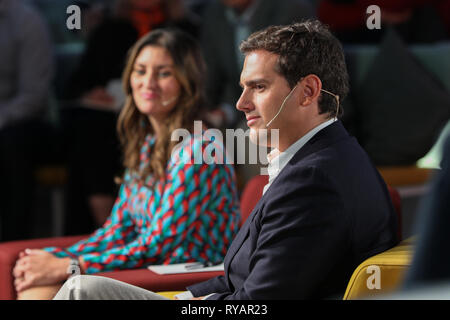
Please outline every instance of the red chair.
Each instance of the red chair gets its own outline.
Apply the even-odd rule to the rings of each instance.
[[[136,269],[134,270],[127,270],[97,273],[96,275],[108,277],[125,282],[153,291],[179,291],[184,290],[187,286],[210,279],[211,278],[223,274],[223,271],[161,275],[155,273],[147,269]],[[63,247],[68,246],[86,237],[87,236],[73,236],[71,237],[50,238],[19,241],[7,242],[0,244],[0,300],[13,300],[17,298],[16,292],[13,283],[14,279],[12,275],[12,271],[16,262],[19,253],[27,248],[40,248],[48,246],[59,246]]]
[[[249,180],[245,186],[241,196],[240,205],[241,210],[242,224],[246,220],[255,206],[259,200],[261,198],[264,186],[268,183],[268,175],[257,175]]]
[[[0,300],[11,300],[16,299],[16,292],[13,283],[14,279],[12,275],[12,271],[15,265],[19,252],[20,252],[27,248],[40,248],[48,246],[59,246],[66,247],[85,237],[83,236],[72,236],[70,237],[64,237],[40,239],[6,242],[0,244]]]
[[[167,275],[159,275],[147,269],[137,269],[135,270],[128,270],[99,273],[95,275],[108,277],[129,283],[155,292],[164,291],[180,291],[192,284],[207,280],[213,277],[224,274],[222,271],[214,272],[191,273]],[[48,246],[55,246],[66,247],[86,237],[87,236],[73,236],[66,237],[39,239],[19,241],[7,242],[0,244],[0,300],[11,300],[16,299],[16,294],[13,283],[12,271],[19,253],[27,248],[40,248]],[[242,223],[247,219],[256,204],[262,195],[263,188],[268,180],[267,176],[258,175],[250,179],[243,191],[241,198],[241,209]],[[397,214],[401,219],[401,205],[400,198],[397,191],[390,187],[389,189]],[[401,236],[401,225],[399,222],[399,233]]]
[[[398,235],[398,240],[401,241],[402,239],[402,209],[401,198],[399,192],[394,188],[388,185],[387,187],[390,194],[391,200],[393,204],[395,212],[397,213],[398,225],[397,231]]]
[[[135,270],[127,270],[99,273],[95,275],[108,277],[129,283],[155,292],[162,291],[176,291],[185,290],[186,287],[192,284],[207,280],[213,277],[224,274],[222,271],[212,272],[190,273],[167,275],[159,275],[147,269],[137,269]],[[16,262],[19,253],[27,248],[40,248],[50,246],[66,247],[82,239],[87,237],[87,234],[82,236],[77,236],[53,238],[38,239],[0,243],[0,300],[13,300],[17,297],[13,282],[12,271]],[[241,205],[242,219],[241,223],[243,223],[250,213],[262,194],[262,187],[266,184],[267,176],[257,176],[248,183],[243,192]],[[261,188],[260,183],[263,183]],[[244,208],[242,204],[245,204]]]

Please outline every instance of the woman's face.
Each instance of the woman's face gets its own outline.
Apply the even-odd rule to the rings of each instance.
[[[152,118],[159,119],[165,118],[170,111],[174,108],[180,95],[181,89],[180,83],[175,76],[175,68],[173,60],[170,54],[165,48],[154,46],[146,46],[141,50],[136,59],[133,68],[130,78],[130,83],[132,91],[132,95],[136,106],[140,112]]]

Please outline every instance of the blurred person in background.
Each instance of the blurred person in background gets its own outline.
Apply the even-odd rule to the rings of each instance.
[[[63,98],[68,101],[63,112],[63,127],[66,134],[69,166],[69,194],[65,233],[70,234],[86,233],[103,224],[110,213],[118,190],[113,178],[123,170],[120,164],[122,155],[115,129],[118,114],[125,101],[120,79],[125,63],[127,52],[134,42],[153,29],[166,26],[178,27],[195,35],[197,31],[193,16],[183,6],[180,0],[163,1],[157,0],[118,0],[102,15],[102,19],[87,37],[86,49],[80,60],[79,66],[69,79]]]
[[[78,265],[82,273],[90,274],[107,271],[143,268],[152,264],[166,264],[198,261],[217,263],[222,261],[231,242],[238,230],[240,219],[239,206],[233,165],[216,163],[194,163],[193,150],[204,150],[210,142],[192,133],[181,146],[181,153],[189,157],[181,159],[171,152],[180,143],[171,140],[172,131],[181,128],[193,132],[194,120],[200,119],[204,101],[203,83],[204,65],[198,45],[192,37],[180,31],[155,30],[138,41],[131,51],[123,76],[123,84],[126,94],[126,103],[120,114],[117,127],[124,153],[124,165],[127,169],[123,177],[119,193],[111,213],[105,224],[88,237],[67,248],[50,247],[43,250],[26,250],[20,253],[14,270],[15,284],[19,299],[40,299],[51,298],[58,290],[62,281],[68,278],[67,270],[71,263]]]
[[[450,35],[450,0],[409,0],[321,0],[318,9],[318,17],[322,22],[326,23],[338,38],[345,43],[368,43],[379,42],[388,26],[394,27],[406,43],[428,42],[448,40]],[[367,8],[372,5],[376,5],[380,7],[381,13],[381,29],[368,29],[366,23],[368,16],[366,13]]]
[[[49,34],[42,19],[37,12],[20,1],[14,0],[0,0],[0,155],[0,241],[23,239],[31,237],[31,224],[25,221],[30,221],[34,184],[33,170],[36,164],[40,158],[46,156],[48,138],[46,134],[48,128],[44,120],[48,101],[48,96],[52,75],[52,52]]]

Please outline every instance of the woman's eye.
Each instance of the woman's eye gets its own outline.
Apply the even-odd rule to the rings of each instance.
[[[172,74],[171,71],[161,71],[160,73],[159,71],[159,76],[162,77],[167,77],[171,75]]]
[[[133,70],[139,75],[144,75],[145,74],[145,70],[141,69],[137,69]]]

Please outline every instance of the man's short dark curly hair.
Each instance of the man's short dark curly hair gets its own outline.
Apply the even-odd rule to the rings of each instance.
[[[316,20],[311,20],[284,26],[270,26],[263,30],[254,33],[240,45],[240,50],[245,54],[258,50],[264,50],[279,55],[276,71],[284,77],[292,89],[301,78],[310,74],[314,74],[322,80],[322,88],[339,96],[341,102],[349,91],[348,76],[343,50],[340,43],[322,23]],[[336,98],[323,92],[319,100],[319,114],[329,113],[330,117],[335,117],[337,107]],[[342,113],[342,105],[339,109],[339,117]]]

